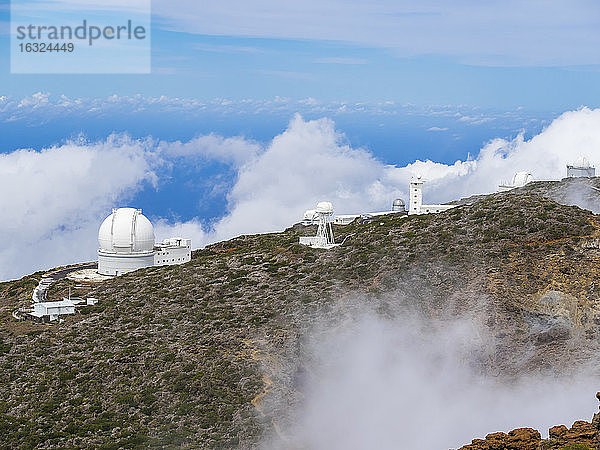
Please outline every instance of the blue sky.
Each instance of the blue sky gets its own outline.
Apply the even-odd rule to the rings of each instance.
[[[77,96],[129,95],[136,93],[151,96],[163,95],[200,98],[263,99],[281,96],[297,99],[312,97],[320,100],[379,101],[424,104],[464,104],[492,108],[564,109],[599,103],[600,95],[597,80],[600,67],[599,46],[600,4],[592,1],[529,1],[489,2],[461,1],[452,3],[435,1],[407,2],[310,1],[294,6],[266,0],[252,2],[226,1],[213,5],[188,0],[166,1],[155,0],[153,4],[152,57],[153,75],[71,76],[9,76],[9,41],[3,26],[0,85],[6,95],[28,95],[40,91]],[[10,14],[5,4],[0,19],[6,22]],[[37,0],[42,3],[60,0]]]
[[[182,224],[202,243],[244,232],[280,229],[294,220],[296,212],[291,210],[273,222],[245,229],[235,217],[249,198],[257,201],[249,210],[292,202],[292,198],[271,198],[271,191],[256,194],[247,182],[260,172],[273,192],[287,193],[276,169],[267,164],[272,154],[302,152],[337,162],[348,169],[337,179],[297,201],[298,215],[316,199],[326,195],[339,200],[338,210],[387,207],[391,195],[403,195],[405,175],[409,170],[425,170],[433,180],[476,173],[477,168],[466,163],[467,157],[485,159],[482,150],[496,146],[507,154],[537,137],[566,111],[580,110],[577,120],[584,121],[600,101],[600,4],[595,1],[419,1],[306,0],[302,3],[230,0],[209,3],[190,0],[152,1],[152,74],[139,75],[10,75],[9,3],[0,3],[0,156],[0,172],[28,171],[47,159],[61,166],[45,163],[33,172],[42,179],[53,179],[49,171],[67,171],[63,181],[72,187],[56,193],[79,191],[94,199],[98,208],[85,212],[86,202],[65,198],[51,226],[32,230],[32,246],[76,233],[86,252],[74,251],[39,264],[55,264],[93,256],[94,227],[111,206],[138,205],[156,222],[164,221],[165,231]],[[91,168],[64,167],[73,151],[108,164],[101,155],[116,155],[124,148],[123,172],[101,186],[84,184],[100,175]],[[518,158],[506,163],[494,179],[474,184],[472,190],[431,188],[430,199],[439,201],[493,187],[517,167]],[[572,139],[563,143],[567,152],[539,173],[560,177],[564,158],[576,157]],[[34,4],[41,12],[81,4],[81,0],[17,0]],[[25,187],[24,203],[35,209],[47,193]],[[120,0],[106,0],[100,4],[86,3],[113,13],[124,5]],[[374,166],[371,172],[357,177],[362,157]],[[34,212],[21,208],[3,216],[30,217]],[[402,176],[388,179],[386,166],[401,168]],[[311,183],[312,172],[306,166],[300,185]],[[585,145],[580,145],[592,160],[597,150]],[[187,155],[166,151],[181,144]],[[527,159],[528,169],[535,173],[537,164]],[[428,166],[415,165],[416,160],[432,160]],[[365,185],[361,177],[374,177]],[[8,164],[25,164],[19,170]],[[27,263],[17,273],[28,271]]]

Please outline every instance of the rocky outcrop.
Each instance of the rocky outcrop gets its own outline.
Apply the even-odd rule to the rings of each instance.
[[[531,428],[519,428],[509,432],[508,434],[500,432],[492,433],[486,436],[485,440],[479,439],[473,440],[471,444],[462,447],[461,450],[502,450],[506,449],[533,450],[538,450],[541,440],[541,436],[539,432]]]
[[[474,439],[471,444],[463,446],[458,450],[564,450],[580,450],[591,449],[596,450],[600,448],[600,413],[596,413],[591,423],[582,420],[576,421],[570,429],[563,425],[558,425],[549,429],[549,439],[542,439],[538,431],[531,428],[520,428],[513,430],[508,433],[498,432],[489,434],[483,439]],[[595,395],[600,402],[600,391]]]

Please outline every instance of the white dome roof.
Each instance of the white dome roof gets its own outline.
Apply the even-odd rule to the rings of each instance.
[[[310,210],[306,210],[303,217],[306,220],[310,220],[314,219],[316,212],[316,210],[312,209],[308,209]]]
[[[320,202],[317,204],[316,211],[318,213],[330,214],[334,212],[333,204],[330,202],[323,201],[325,202]]]
[[[142,214],[141,210],[132,208],[113,209],[113,213],[105,219],[100,227],[98,237],[99,246],[101,251],[121,253],[147,253],[153,251],[155,242],[153,227],[149,220]]]
[[[398,198],[394,200],[392,204],[392,211],[401,211],[405,210],[406,206],[404,200],[399,198]]]
[[[526,185],[534,180],[532,175],[530,173],[526,172],[518,172],[514,175],[512,183],[513,188],[514,187],[521,187]]]
[[[589,161],[586,157],[582,156],[580,156],[575,162],[573,165],[574,167],[583,169],[587,169],[591,168],[590,162]]]

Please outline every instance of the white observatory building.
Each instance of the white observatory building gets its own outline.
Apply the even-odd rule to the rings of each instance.
[[[111,214],[101,224],[98,235],[99,248],[98,253],[98,273],[102,275],[116,276],[142,268],[165,265],[181,264],[191,260],[191,239],[175,238],[167,239],[156,245],[153,226],[140,209],[128,208],[113,209]]]
[[[524,171],[515,173],[512,180],[511,184],[504,183],[499,186],[498,192],[506,192],[515,188],[522,187],[534,181],[534,178],[531,173]]]
[[[424,204],[423,203],[423,185],[424,181],[420,175],[412,178],[410,182],[410,190],[409,195],[410,199],[408,215],[438,213],[448,210],[457,206],[457,205]]]
[[[588,177],[590,178],[595,177],[595,167],[590,164],[587,158],[581,156],[577,161],[572,164],[567,165],[567,178],[577,178]]]
[[[332,226],[334,208],[332,202],[319,202],[314,212],[318,226],[316,235],[308,237],[299,237],[299,244],[309,246],[314,248],[329,249],[339,245],[335,243]]]

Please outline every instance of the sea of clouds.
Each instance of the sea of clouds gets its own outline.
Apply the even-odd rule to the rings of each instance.
[[[110,136],[100,142],[89,142],[83,139],[39,150],[24,149],[0,155],[0,235],[4,238],[0,250],[0,279],[12,279],[37,270],[64,264],[95,259],[97,228],[112,207],[123,206],[138,192],[151,185],[160,190],[160,181],[171,176],[174,165],[185,164],[192,168],[208,160],[227,163],[238,175],[228,194],[223,217],[208,228],[202,225],[202,217],[178,224],[159,219],[155,229],[158,239],[176,234],[192,237],[195,248],[241,234],[282,230],[299,220],[304,210],[312,207],[320,200],[333,201],[337,213],[357,213],[389,209],[394,197],[407,198],[407,186],[412,175],[421,174],[426,181],[425,202],[443,202],[474,194],[494,192],[499,183],[510,180],[516,171],[527,170],[537,179],[561,179],[565,174],[565,165],[583,154],[596,164],[600,158],[600,109],[581,108],[561,114],[539,134],[526,141],[521,135],[512,140],[491,139],[474,159],[448,165],[427,160],[400,166],[385,164],[367,150],[349,146],[342,130],[337,130],[333,121],[326,118],[308,121],[298,115],[292,118],[286,130],[267,143],[259,143],[240,137],[224,137],[212,134],[198,137],[186,142],[164,142],[151,139],[137,140],[122,136]]]

